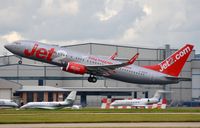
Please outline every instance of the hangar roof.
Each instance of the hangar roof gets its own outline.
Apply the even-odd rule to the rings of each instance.
[[[67,89],[57,88],[59,87],[45,86],[22,86],[22,88],[17,90],[17,92],[29,92],[27,91],[36,92],[52,92],[50,91],[56,92],[60,92],[69,91]]]

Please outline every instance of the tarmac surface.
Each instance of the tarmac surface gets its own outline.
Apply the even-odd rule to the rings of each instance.
[[[164,123],[163,122],[159,123],[61,123],[43,124],[2,124],[1,123],[0,128],[56,128],[64,128],[71,127],[69,128],[77,127],[83,128],[82,127],[92,128],[99,127],[105,128],[114,127],[118,128],[121,127],[159,127],[157,128],[162,127],[179,127],[183,128],[185,127],[196,128],[200,128],[200,122],[175,122],[171,123],[173,122],[168,122]]]

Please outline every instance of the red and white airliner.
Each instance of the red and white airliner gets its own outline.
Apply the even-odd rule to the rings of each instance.
[[[10,44],[5,45],[6,49],[18,56],[40,61],[43,62],[55,65],[60,66],[62,70],[68,72],[82,75],[85,74],[89,74],[88,81],[95,83],[97,80],[96,76],[101,76],[121,81],[130,83],[147,84],[160,84],[160,85],[177,83],[180,81],[187,81],[192,79],[179,77],[179,75],[193,48],[193,45],[187,44],[166,59],[160,63],[155,65],[143,66],[138,66],[133,64],[138,57],[139,53],[132,57],[129,61],[125,62],[116,61],[115,58],[118,55],[115,53],[110,57],[106,57],[108,58],[97,56],[84,54],[82,53],[58,46],[41,43],[37,41],[32,41],[20,40],[22,41],[17,41]],[[20,59],[19,63],[21,64],[22,62]]]

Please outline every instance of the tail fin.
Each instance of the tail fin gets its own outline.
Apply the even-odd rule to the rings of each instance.
[[[156,65],[148,66],[143,66],[146,68],[160,72],[168,75],[175,76],[177,77],[180,73],[184,65],[187,60],[187,59],[191,53],[193,48],[193,45],[189,44],[186,44],[186,45],[177,51],[166,59],[160,63]]]
[[[70,93],[64,101],[65,102],[70,102],[68,101],[73,102],[74,102],[76,98],[76,95],[77,91],[71,91]]]
[[[153,98],[159,99],[160,100],[161,99],[161,95],[165,93],[172,93],[172,91],[167,91],[161,90],[157,90],[154,95]]]
[[[162,91],[161,90],[157,90],[154,95],[153,98],[158,99],[162,98],[161,97],[161,93]]]

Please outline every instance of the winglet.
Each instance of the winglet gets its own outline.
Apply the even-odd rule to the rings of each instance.
[[[131,58],[128,62],[129,65],[134,63],[138,57],[139,55],[139,53],[136,54],[136,55]]]
[[[118,54],[118,52],[115,52],[111,57],[110,55],[110,59],[114,60],[115,58]]]

